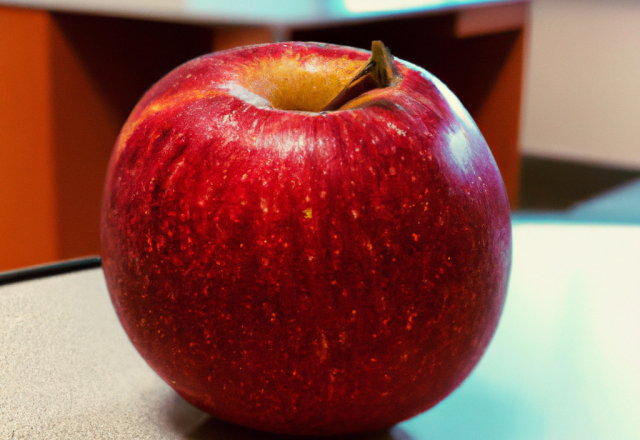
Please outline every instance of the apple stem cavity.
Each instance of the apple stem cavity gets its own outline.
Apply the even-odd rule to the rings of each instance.
[[[324,107],[321,111],[332,111],[339,110],[347,103],[367,92],[374,89],[392,86],[398,83],[400,78],[400,74],[396,68],[390,50],[380,41],[377,40],[372,42],[371,56],[364,68],[349,82],[331,102]]]

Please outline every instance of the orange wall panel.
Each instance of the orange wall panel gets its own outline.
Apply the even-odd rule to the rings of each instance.
[[[476,111],[474,117],[477,124],[491,148],[508,192],[512,209],[516,208],[518,204],[520,173],[519,131],[520,123],[521,95],[523,72],[523,58],[525,33],[521,30],[512,46],[484,100]]]
[[[4,7],[0,7],[0,270],[42,263],[58,259],[58,242],[56,235],[55,195],[52,144],[51,95],[48,36],[51,24],[50,16],[46,12]]]
[[[61,13],[53,13],[52,17],[51,44],[51,61],[53,117],[54,166],[57,196],[56,208],[61,257],[66,259],[100,253],[99,222],[103,185],[109,158],[118,133],[136,102],[149,87],[176,66],[189,59],[210,51],[213,32],[208,28],[140,20]]]
[[[115,108],[108,93],[104,89],[91,70],[90,62],[76,46],[75,39],[80,38],[73,33],[74,26],[84,21],[74,16],[61,16],[54,14],[51,35],[51,61],[53,112],[53,149],[55,156],[54,169],[57,193],[56,213],[58,219],[57,230],[61,257],[65,259],[100,253],[99,234],[99,219],[102,190],[107,164],[113,145],[126,116]],[[83,28],[85,39],[91,40],[95,36]],[[96,57],[100,57],[100,51],[96,50]]]

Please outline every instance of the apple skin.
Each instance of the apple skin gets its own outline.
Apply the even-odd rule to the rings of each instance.
[[[322,112],[274,109],[245,89],[270,92],[268,81],[281,81],[285,96],[301,89],[302,99],[327,100],[314,88],[336,87],[365,64],[370,53],[352,48],[310,43],[281,43],[246,47],[203,56],[177,68],[152,87],[136,106],[121,132],[111,157],[103,200],[101,234],[104,273],[115,310],[132,343],[151,367],[188,402],[225,421],[275,433],[325,435],[381,430],[427,410],[451,393],[475,367],[495,331],[503,307],[511,261],[511,231],[509,207],[503,183],[487,144],[461,103],[443,84],[420,67],[395,59],[402,80],[397,86],[372,90],[346,111]]]

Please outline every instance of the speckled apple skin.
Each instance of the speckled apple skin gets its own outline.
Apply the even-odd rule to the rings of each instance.
[[[257,106],[229,94],[230,86],[284,58],[297,60],[303,68],[338,62],[363,64],[369,52],[321,44],[289,43],[247,47],[201,57],[177,68],[150,89],[131,114],[118,139],[110,163],[103,201],[101,232],[104,273],[115,310],[132,343],[152,368],[187,401],[219,418],[245,426],[279,433],[327,435],[384,429],[427,410],[453,391],[473,369],[493,336],[503,306],[511,259],[511,228],[507,196],[492,155],[473,121],[448,89],[426,71],[396,59],[403,81],[396,87],[378,90],[358,109],[321,113],[279,110]]]

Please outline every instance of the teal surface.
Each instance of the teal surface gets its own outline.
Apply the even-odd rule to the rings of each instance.
[[[484,439],[500,440],[551,439],[608,439],[625,440],[640,439],[640,295],[640,226],[568,223],[563,224],[516,222],[514,226],[514,261],[507,301],[498,330],[486,354],[476,369],[463,385],[431,411],[399,425],[390,432],[392,438],[405,440]]]

